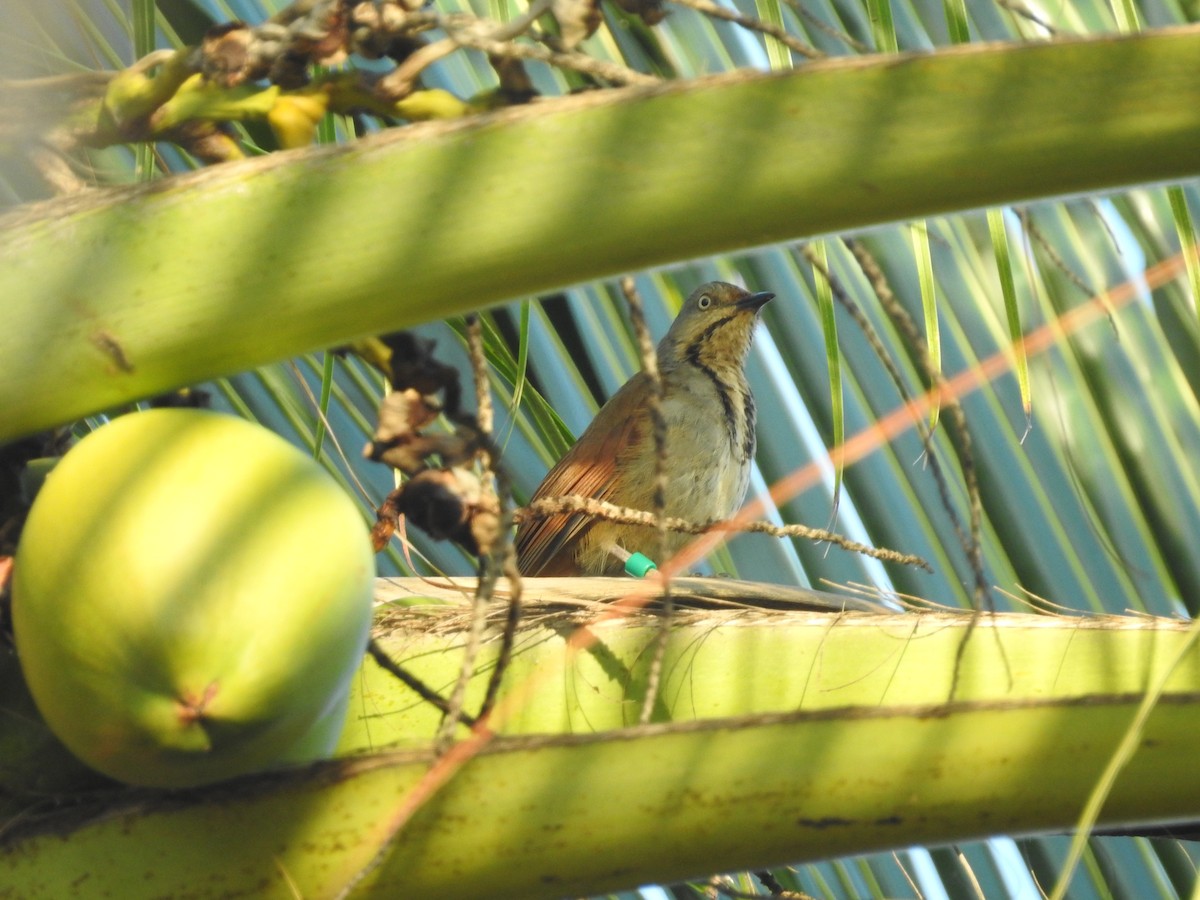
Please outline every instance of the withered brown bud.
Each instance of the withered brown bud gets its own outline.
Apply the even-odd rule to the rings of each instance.
[[[412,476],[428,467],[427,458],[434,456],[440,457],[442,465],[455,465],[467,462],[475,456],[476,444],[470,437],[457,434],[436,434],[428,435],[415,432],[386,440],[374,440],[367,443],[363,451],[364,458],[384,463]]]
[[[225,87],[234,87],[246,81],[249,73],[250,48],[255,38],[249,26],[239,20],[212,27],[204,36],[200,44],[201,71],[206,79]]]
[[[397,332],[380,338],[391,351],[391,380],[396,389],[412,387],[422,394],[433,394],[440,390],[445,392],[445,409],[451,415],[458,413],[458,402],[461,395],[458,370],[439,361],[433,356],[437,341],[422,338],[410,332]]]
[[[379,407],[378,426],[374,435],[374,441],[378,443],[388,443],[410,436],[419,429],[433,422],[437,417],[440,411],[434,399],[422,395],[412,388],[394,391],[384,398]]]
[[[431,436],[414,435],[414,436],[392,442],[370,442],[364,447],[363,454],[365,458],[386,464],[406,474],[414,475],[426,468],[425,457],[437,451],[439,435]]]
[[[668,15],[661,0],[616,0],[617,5],[629,13],[639,16],[646,24],[652,26],[662,21]]]
[[[473,473],[461,468],[422,471],[402,486],[396,505],[397,511],[437,540],[453,540],[474,556],[481,552],[481,540],[493,540],[498,526],[499,511],[494,499],[485,499],[481,482]],[[488,525],[488,519],[495,519],[495,525]]]
[[[559,26],[560,33],[559,42],[564,49],[571,50],[596,31],[602,20],[599,4],[599,0],[552,0],[551,11]]]

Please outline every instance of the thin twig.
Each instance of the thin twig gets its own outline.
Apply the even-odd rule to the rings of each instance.
[[[914,320],[896,299],[882,271],[874,257],[860,241],[852,238],[847,244],[879,299],[881,305],[913,349],[922,372],[930,384],[937,388],[949,425],[946,432],[956,449],[967,495],[969,515],[969,539],[962,543],[974,581],[972,601],[973,615],[958,645],[948,700],[956,695],[963,657],[978,622],[984,611],[994,613],[995,607],[984,565],[982,542],[982,505],[971,438],[963,409],[956,396],[946,389],[945,375],[933,366],[926,343]],[[948,487],[940,476],[935,476],[945,509],[952,510]],[[930,462],[935,462],[931,438],[925,441]],[[1002,645],[997,645],[1001,656],[1007,662],[1007,656]]]
[[[1086,297],[1097,297],[1103,302],[1110,324],[1114,331],[1118,330],[1114,309],[1108,299],[1107,290],[1101,291],[1094,290],[1079,273],[1072,269],[1042,232],[1033,220],[1028,209],[1016,208],[1015,211],[1028,237],[1047,258],[1053,266],[1057,270]]]
[[[478,315],[472,314],[466,318],[466,331],[469,356],[472,367],[476,402],[475,419],[479,432],[490,436],[494,427],[494,412],[486,369],[486,359],[484,354],[481,327]]]
[[[831,273],[807,243],[800,248],[801,254],[828,283],[834,299],[851,318],[868,344],[876,358],[882,365],[900,396],[906,400],[910,399],[910,393],[898,366],[889,353],[874,326],[837,277]],[[931,435],[927,423],[919,417],[914,417],[914,422],[922,443],[926,447],[929,468],[950,523],[962,548],[968,548],[971,539],[964,530],[951,498],[948,483],[938,457],[931,450]]]
[[[479,712],[479,719],[486,720],[493,706],[509,664],[520,620],[522,583],[516,564],[516,555],[512,540],[514,508],[511,478],[507,470],[501,463],[501,453],[492,438],[494,418],[481,331],[477,315],[467,320],[467,341],[477,399],[476,421],[484,469],[491,474],[501,515],[497,533],[486,551],[476,595],[476,615],[486,620],[486,609],[494,597],[497,580],[502,574],[508,577],[510,590],[507,615],[495,666],[490,677]]]
[[[1040,16],[1019,0],[996,0],[998,6],[1042,28],[1051,36],[1057,36],[1061,33],[1059,29]]]
[[[460,722],[467,688],[475,672],[475,666],[487,626],[487,611],[497,575],[495,567],[487,565],[485,560],[481,560],[479,580],[473,600],[471,624],[467,634],[458,676],[448,700],[449,708],[435,738],[435,745],[443,752],[453,741]],[[482,432],[482,417],[490,418],[490,399],[487,395],[487,383],[480,324],[477,314],[466,318],[466,332],[468,352],[474,373],[477,400],[484,395],[473,421],[468,425]],[[490,490],[490,481],[483,478],[483,492]],[[492,552],[488,547],[483,554],[485,558]]]
[[[668,530],[665,525],[667,475],[666,456],[667,425],[663,410],[664,388],[653,341],[645,321],[643,304],[633,277],[621,278],[620,287],[629,307],[641,357],[642,369],[649,378],[651,389],[648,398],[648,410],[651,421],[655,462],[654,471],[653,512],[658,534],[657,560],[665,560],[668,554]],[[656,636],[639,721],[640,725],[650,722],[657,701],[673,606],[669,577],[662,578],[662,598],[663,612]]]
[[[488,432],[480,429],[479,417],[448,408],[447,415],[459,428],[472,431],[480,449],[484,469],[493,473],[501,514],[495,537],[481,552],[480,572],[473,601],[472,622],[458,682],[450,699],[445,701],[395,665],[383,654],[380,663],[444,712],[444,720],[436,739],[439,759],[431,771],[454,772],[461,763],[456,761],[456,754],[473,755],[492,735],[486,721],[512,654],[520,610],[521,579],[516,567],[511,535],[514,522],[511,482],[504,467],[496,464],[501,455]],[[501,571],[509,577],[510,605],[497,662],[488,685],[483,705],[477,717],[470,716],[463,709],[466,685],[472,675],[487,620],[487,612]],[[366,877],[377,869],[387,857],[390,846],[417,806],[424,801],[419,786],[401,805],[400,811],[387,826],[387,833],[371,860],[348,880],[337,895],[339,899],[349,896]],[[491,398],[481,396],[487,389],[487,373],[478,318],[473,316],[467,319],[467,346],[483,420],[491,420]],[[463,741],[454,741],[458,723],[470,724],[474,733]],[[379,647],[372,641],[372,656]]]
[[[437,25],[447,32],[447,37],[418,49],[378,82],[377,89],[384,96],[399,98],[411,93],[422,72],[433,64],[463,47],[473,48],[497,57],[538,60],[559,67],[587,73],[607,81],[619,84],[656,84],[659,79],[614,63],[598,60],[578,52],[556,50],[536,44],[518,43],[514,40],[529,29],[537,18],[549,8],[549,0],[537,0],[525,14],[509,23],[501,23],[460,13],[436,17]]]
[[[803,41],[786,31],[783,27],[749,16],[742,15],[733,9],[720,6],[710,0],[671,0],[678,4],[692,9],[710,17],[730,22],[744,28],[768,35],[807,59],[818,59],[827,56],[824,52]]]
[[[833,38],[842,42],[859,53],[872,53],[873,49],[870,45],[853,37],[845,31],[832,26],[827,23],[796,0],[785,0],[788,6],[802,19],[812,27]]]
[[[522,616],[522,578],[516,563],[516,554],[512,542],[507,541],[503,565],[503,574],[509,580],[510,592],[505,621],[495,666],[485,692],[485,696],[480,708],[480,717],[486,719],[490,714],[498,694],[505,673],[511,661],[518,627]],[[508,517],[502,525],[506,533],[511,532],[513,521]],[[507,501],[504,508],[511,514],[512,503]],[[511,490],[507,494],[511,501]]]
[[[873,325],[836,276],[831,273],[806,244],[801,250],[802,255],[828,282],[833,297],[852,318],[903,399],[910,400],[910,392],[897,365],[888,352]],[[914,417],[915,426],[926,450],[929,468],[943,506],[960,545],[969,558],[972,539],[963,528],[952,500],[948,482],[938,456],[932,452],[932,435],[926,422],[919,417]],[[880,278],[871,283],[878,296],[880,291],[894,303],[894,296],[880,274]],[[859,259],[859,263],[870,282],[870,271],[879,271],[877,266],[866,265]],[[855,247],[849,240],[845,245],[854,253]],[[916,340],[924,347],[923,339],[917,332]],[[915,325],[910,320],[911,329],[915,331]],[[871,259],[864,249],[866,259]]]
[[[344,466],[355,487],[363,499],[373,507],[378,505],[373,499],[371,494],[356,473],[341,445],[336,433],[321,407],[318,399],[295,361],[291,361],[290,366],[292,373],[305,395],[318,419],[322,422],[326,435],[334,446],[338,458]]]
[[[812,896],[806,893],[788,890],[767,870],[753,872],[754,876],[767,888],[770,897],[782,900],[816,900]],[[719,895],[739,900],[758,900],[765,895],[755,892],[748,892],[737,889],[730,882],[729,876],[715,876],[709,883]]]
[[[956,448],[968,498],[969,535],[960,537],[974,579],[973,606],[978,610],[994,608],[983,560],[981,532],[982,528],[982,508],[971,438],[962,405],[944,389],[939,395],[951,427],[946,431]],[[912,317],[897,300],[875,258],[860,240],[850,239],[846,243],[879,300],[881,306],[913,350],[922,373],[930,384],[939,388],[945,388],[945,375],[932,365],[925,340]],[[936,457],[932,452],[931,437],[925,439],[931,465],[945,508],[953,516],[953,506],[944,477],[936,467]]]
[[[472,29],[480,33],[481,37],[501,43],[509,41],[527,30],[550,6],[550,0],[535,0],[523,15],[506,24],[473,17],[462,17],[448,18],[438,23],[448,31],[449,37],[420,48],[410,55],[378,83],[378,88],[384,95],[399,98],[410,93],[419,75],[429,66],[464,46],[461,39]],[[460,24],[457,28],[452,23],[456,21]]]
[[[376,639],[372,638],[368,643],[367,652],[379,666],[402,682],[424,700],[445,714],[449,714],[450,704],[440,694],[403,668],[389,656]],[[465,713],[460,713],[459,719],[470,726],[475,724],[474,718]]]
[[[492,56],[539,61],[555,67],[579,72],[613,84],[649,86],[662,83],[662,79],[612,62],[596,59],[579,52],[554,50],[543,45],[512,42],[500,42],[491,39],[459,34],[455,38],[461,45],[482,51]]]
[[[780,526],[762,520],[733,526],[727,519],[698,523],[675,517],[663,517],[665,528],[673,532],[696,535],[717,531],[762,533],[777,537],[801,537],[817,542],[829,542],[843,549],[883,561],[914,566],[932,573],[932,566],[919,556],[882,548],[870,547],[830,531],[797,524]],[[565,514],[580,513],[618,523],[657,527],[656,517],[650,512],[618,506],[595,498],[579,495],[565,495],[544,498],[516,511],[514,520],[519,521]]]

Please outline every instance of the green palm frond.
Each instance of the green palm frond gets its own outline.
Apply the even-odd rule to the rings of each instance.
[[[1181,615],[1196,612],[1200,575],[1193,539],[1200,526],[1200,334],[1194,228],[1200,135],[1197,10],[1187,3],[783,2],[737,0],[720,19],[680,4],[656,27],[607,3],[601,29],[581,46],[590,56],[664,78],[692,78],[742,67],[796,69],[795,79],[645,90],[645,100],[609,101],[599,92],[573,100],[580,113],[501,112],[513,127],[403,126],[359,116],[367,131],[389,131],[367,150],[355,147],[351,118],[324,119],[322,139],[346,146],[217,167],[166,189],[24,207],[52,193],[14,135],[43,121],[1,83],[0,201],[13,209],[1,222],[0,441],[130,403],[165,389],[203,381],[217,406],[255,419],[315,452],[370,514],[394,484],[390,471],[361,457],[384,386],[372,370],[322,350],[371,332],[416,326],[467,376],[460,315],[485,307],[485,344],[505,461],[522,500],[603,400],[639,365],[615,276],[632,269],[657,335],[695,283],[717,277],[775,291],[749,367],[761,414],[755,496],[808,465],[818,471],[809,489],[768,503],[769,515],[923,556],[935,575],[805,542],[739,535],[710,561],[714,570],[778,584],[858,586],[954,607],[970,605],[974,575],[959,535],[970,518],[966,470],[976,472],[982,504],[981,553],[997,609]],[[126,66],[149,45],[195,44],[209,21],[264,21],[279,5],[187,2],[117,4],[20,2],[0,35],[0,76],[8,80]],[[1034,837],[812,862],[774,871],[779,885],[816,896],[1025,896],[1054,887],[1068,858],[1069,838]],[[900,306],[917,322],[939,322],[940,373],[949,379],[999,354],[1010,366],[960,397],[972,454],[943,411],[927,444],[918,431],[923,416],[839,470],[829,449],[870,429],[930,386],[925,371],[846,242],[867,248]],[[1195,845],[1160,838],[1093,837],[1071,882],[1072,896],[1185,896],[1195,891]],[[124,184],[197,166],[184,149],[164,143],[90,148],[69,162],[76,186]],[[468,556],[410,531],[412,566],[395,540],[379,561],[382,574],[474,571]],[[472,99],[498,86],[484,55],[465,49],[435,65],[426,85]],[[795,240],[818,236],[829,273],[857,311],[819,312],[823,280]],[[532,84],[551,98],[597,84],[594,77],[530,62]],[[730,17],[775,23],[837,62],[811,61]],[[491,2],[438,4],[438,10],[513,20],[525,5]],[[1101,311],[1086,328],[1054,332],[1065,314],[1089,305]],[[1043,329],[1054,339],[1023,362],[1012,341]],[[873,51],[927,51],[965,42],[950,55],[873,58]],[[1175,275],[1148,285],[1144,272],[1178,256]],[[261,122],[240,132],[268,151],[277,145]],[[988,41],[1023,42],[1020,50],[970,47]],[[737,889],[762,893],[760,881],[741,874]],[[842,384],[829,394],[833,358]],[[700,881],[677,896],[701,896]]]

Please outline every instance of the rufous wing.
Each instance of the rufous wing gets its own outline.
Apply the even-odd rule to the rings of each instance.
[[[575,444],[549,472],[531,499],[576,495],[608,500],[618,488],[618,456],[637,445],[645,434],[645,395],[649,388],[645,375],[639,374],[626,383],[604,406]],[[575,548],[596,519],[582,514],[562,514],[525,522],[517,529],[516,544],[519,571],[527,576],[569,576],[581,574],[575,562]]]

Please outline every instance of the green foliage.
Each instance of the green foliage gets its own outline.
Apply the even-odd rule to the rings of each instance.
[[[298,164],[302,200],[289,203],[284,192],[140,252],[138,217],[114,212],[92,236],[106,247],[112,271],[87,269],[53,283],[60,306],[33,304],[36,315],[9,317],[7,365],[30,370],[57,358],[46,348],[72,342],[99,353],[88,311],[111,274],[131,305],[168,304],[186,346],[192,312],[217,295],[234,334],[219,350],[244,342],[244,353],[187,361],[175,346],[145,391],[95,391],[87,368],[62,368],[71,398],[13,389],[54,424],[182,382],[222,374],[230,378],[210,386],[218,404],[255,417],[319,454],[348,486],[360,484],[365,515],[392,486],[390,473],[359,458],[382,386],[357,363],[315,354],[280,364],[280,355],[331,344],[379,326],[416,323],[465,374],[457,329],[432,320],[504,300],[486,319],[485,335],[507,464],[523,497],[595,409],[638,365],[616,289],[595,277],[633,268],[657,334],[694,284],[718,276],[776,292],[750,368],[760,408],[759,491],[808,466],[817,472],[804,491],[767,504],[782,521],[834,526],[857,540],[919,554],[935,564],[934,576],[858,558],[839,549],[748,535],[733,540],[721,567],[768,582],[870,586],[955,606],[968,604],[973,574],[958,534],[969,518],[966,471],[975,471],[982,500],[982,555],[996,605],[1169,615],[1196,610],[1200,577],[1193,536],[1200,531],[1200,351],[1193,224],[1197,185],[1123,187],[1131,181],[1195,176],[1195,103],[1176,91],[1196,67],[1183,52],[1156,119],[1192,133],[1158,175],[1137,168],[1163,155],[1148,143],[1148,98],[1135,92],[1149,62],[1115,41],[1054,83],[1053,68],[1012,76],[1023,59],[1047,50],[1045,39],[1181,23],[1196,11],[1174,5],[1082,2],[1037,9],[1009,3],[762,3],[757,11],[826,54],[853,57],[863,48],[922,50],[967,40],[1030,42],[977,77],[993,88],[986,101],[959,105],[966,67],[941,80],[903,79],[923,62],[882,67],[857,132],[843,114],[855,98],[833,79],[805,94],[804,143],[773,129],[785,108],[716,98],[639,150],[685,172],[677,181],[627,179],[628,167],[596,168],[585,192],[543,165],[519,168],[530,146],[514,142],[501,155],[512,189],[495,208],[471,177],[481,160],[442,148],[422,174],[382,186],[375,175],[331,197],[323,170]],[[1003,367],[960,397],[972,452],[945,418],[927,446],[913,424],[832,468],[827,453],[843,433],[852,441],[928,386],[911,347],[839,235],[824,238],[829,271],[861,313],[834,312],[843,387],[831,398],[821,280],[792,239],[867,226],[859,236],[909,316],[930,320],[921,298],[937,295],[943,373],[949,380],[985,359],[1013,359],[1012,338],[1048,330],[1053,339],[1028,348],[1028,371]],[[900,873],[943,881],[952,896],[1020,894],[1033,888],[1011,868],[1018,858],[1043,888],[1057,880],[1067,851],[1064,840],[972,844],[963,850],[863,858],[781,871],[780,883],[821,896],[897,895],[909,890]],[[655,27],[606,5],[604,27],[582,45],[589,55],[653,74],[690,76],[742,66],[811,66],[775,41],[682,7]],[[126,23],[113,18],[115,8],[76,1],[69,17],[47,5],[19,2],[0,46],[8,78],[129,65],[148,37],[146,3]],[[1196,856],[1189,845],[1139,839],[1095,840],[1075,881],[1081,896],[1113,894],[1121,881],[1138,894],[1187,894]],[[500,85],[481,55],[463,51],[441,61],[428,78],[466,102]],[[120,183],[148,173],[149,153],[90,147],[72,162],[82,182]],[[397,190],[437,186],[413,220],[428,232],[455,209],[438,255],[398,242]],[[233,10],[210,4],[159,3],[159,44],[195,43],[208,18],[229,19]],[[569,128],[541,135],[566,160],[655,124],[617,108],[602,130],[574,143]],[[12,151],[0,161],[0,192],[13,207],[50,193],[30,158]],[[483,242],[473,224],[481,208],[492,221],[517,208],[509,233],[537,212],[555,227],[513,246]],[[470,571],[462,554],[413,535],[418,570]],[[534,62],[528,70],[536,89],[553,96],[596,79]],[[179,261],[194,290],[134,297],[159,265]],[[1016,215],[963,208],[1100,187],[1121,193],[1021,204]],[[1071,117],[1051,98],[1041,120],[1011,116],[1023,99],[1044,89],[1048,98],[1080,93]],[[33,266],[61,275],[87,246],[73,233]],[[190,253],[244,226],[237,238],[249,251],[220,265]],[[152,155],[160,177],[196,164],[186,153],[160,142]],[[36,234],[12,218],[6,236],[10,272]],[[368,313],[348,321],[320,307],[321,294]],[[493,1],[472,11],[511,21],[525,9]],[[916,252],[907,227],[883,222],[930,215]],[[826,135],[840,167],[820,171],[814,151]],[[1181,253],[1186,264],[1151,282],[1142,273]],[[1104,312],[1077,329],[1062,318],[1091,304]],[[602,248],[586,239],[616,222],[627,229]],[[353,260],[332,265],[325,247],[342,242],[354,248]],[[409,564],[393,546],[385,566],[408,572]],[[875,178],[880,160],[896,165],[888,181]],[[259,147],[273,147],[271,135],[250,125]],[[937,114],[958,119],[959,130],[941,131]],[[340,220],[325,215],[336,200],[348,204]],[[321,134],[349,140],[347,122]],[[957,157],[918,152],[951,144]],[[930,457],[946,472],[939,488]],[[371,117],[366,131],[391,124]]]

